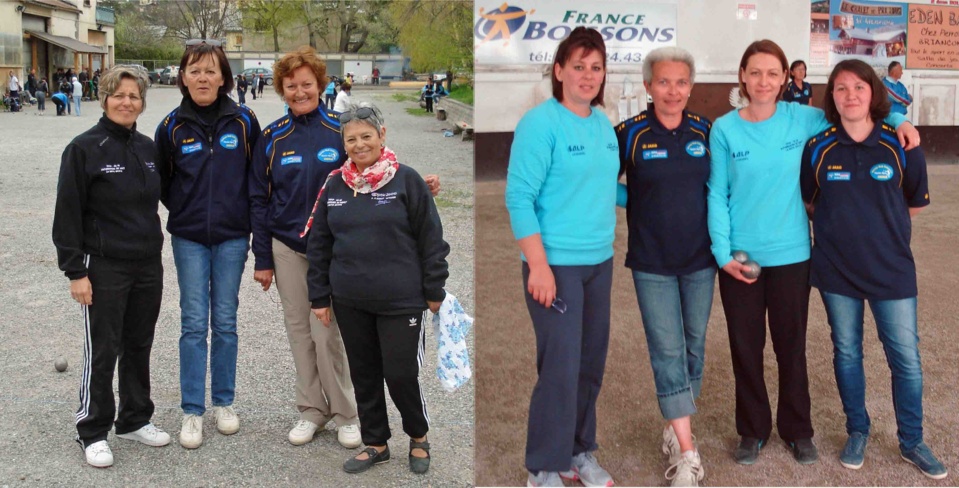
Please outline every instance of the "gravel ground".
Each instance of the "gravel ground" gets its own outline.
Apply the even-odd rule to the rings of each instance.
[[[867,391],[866,402],[873,423],[863,469],[850,471],[839,464],[838,457],[846,439],[843,412],[834,377],[832,347],[825,312],[817,289],[810,294],[807,351],[812,419],[820,462],[805,467],[796,463],[775,429],[755,466],[737,465],[731,456],[738,440],[735,425],[734,381],[725,318],[716,286],[706,340],[704,383],[692,422],[706,473],[701,486],[957,486],[959,463],[959,418],[956,389],[959,313],[959,253],[959,164],[928,166],[932,204],[913,220],[912,248],[917,264],[919,295],[918,323],[923,374],[924,439],[951,473],[945,480],[930,481],[899,457],[889,371],[871,312],[866,312],[864,346]],[[478,321],[484,327],[477,339],[476,424],[488,427],[476,431],[475,472],[478,486],[518,485],[525,482],[524,455],[529,400],[535,381],[535,339],[523,297],[518,248],[511,235],[503,197],[505,180],[479,182],[476,187],[478,249],[476,253]],[[647,346],[631,275],[623,265],[627,239],[625,211],[618,210],[612,293],[611,335],[603,385],[597,404],[597,458],[611,473],[618,486],[669,486],[664,474],[668,466],[660,450],[664,421],[658,408]],[[765,349],[765,380],[774,411],[778,402],[777,367],[769,337]]]
[[[285,486],[467,486],[473,484],[473,382],[452,394],[444,392],[435,378],[435,353],[428,354],[421,380],[429,404],[434,462],[425,476],[412,475],[405,460],[407,437],[402,432],[399,413],[390,406],[394,461],[362,475],[347,475],[340,466],[353,452],[340,447],[332,430],[318,435],[312,443],[297,448],[286,441],[287,432],[297,418],[294,406],[294,369],[275,288],[266,293],[252,280],[252,256],[248,262],[240,294],[239,321],[239,350],[236,406],[242,429],[231,437],[216,433],[211,414],[205,418],[203,447],[190,452],[175,442],[160,449],[109,436],[116,462],[110,470],[88,467],[74,441],[83,334],[80,311],[68,294],[68,283],[58,268],[50,235],[60,155],[67,142],[94,124],[102,112],[96,102],[83,103],[83,116],[56,117],[52,102],[41,118],[31,106],[22,113],[0,113],[3,146],[0,150],[0,207],[5,211],[0,226],[0,261],[5,272],[0,277],[0,378],[0,486],[38,485]],[[448,290],[459,298],[470,315],[474,315],[473,265],[473,145],[456,138],[444,138],[440,121],[406,113],[415,103],[394,101],[391,91],[365,92],[359,88],[353,91],[356,99],[374,101],[385,111],[389,143],[401,160],[422,174],[439,173],[443,190],[437,201],[451,248]],[[153,398],[157,407],[153,422],[175,436],[180,426],[178,371],[179,298],[169,238],[164,247],[165,288],[152,359]],[[147,109],[138,121],[141,132],[151,136],[160,119],[181,101],[176,89],[164,87],[150,90]],[[264,126],[281,115],[283,104],[274,93],[250,103]],[[66,373],[56,373],[52,363],[61,355],[71,363]],[[427,351],[436,350],[432,332],[428,330]],[[165,226],[166,211],[160,207]]]

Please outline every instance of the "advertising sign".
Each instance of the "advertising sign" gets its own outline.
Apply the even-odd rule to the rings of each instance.
[[[641,63],[645,54],[654,48],[676,45],[677,7],[675,1],[649,2],[623,1],[603,1],[581,2],[534,0],[516,0],[498,3],[494,0],[475,0],[474,5],[474,58],[477,65],[551,64],[557,45],[576,27],[583,26],[597,30],[602,34],[607,48],[607,64],[624,64]]]

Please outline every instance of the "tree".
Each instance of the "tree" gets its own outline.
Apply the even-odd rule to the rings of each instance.
[[[390,10],[394,23],[398,26],[398,43],[406,56],[410,57],[411,68],[416,71],[434,71],[444,69],[453,69],[472,72],[473,58],[473,3],[454,0],[413,0],[392,2]]]
[[[168,37],[164,37],[165,28],[150,24],[137,4],[119,0],[105,1],[101,0],[100,5],[114,7],[116,16],[115,34],[116,44],[116,59],[145,60],[167,60],[179,58],[182,53],[182,44]]]
[[[147,6],[144,11],[147,19],[152,24],[167,27],[166,36],[183,40],[196,39],[221,39],[225,37],[226,29],[231,25],[236,25],[237,5],[235,0],[165,0]]]
[[[241,0],[240,9],[242,14],[244,27],[259,31],[271,31],[275,51],[280,52],[279,35],[281,28],[293,22],[303,14],[298,2],[265,0]]]
[[[389,39],[391,28],[387,27],[391,19],[388,13],[389,0],[302,0],[301,6],[310,38],[310,45],[319,50],[319,41],[323,41],[326,49],[347,53],[361,52],[372,34],[376,40],[377,48],[381,48],[383,39]],[[337,33],[334,37],[335,44],[328,41],[333,32]]]

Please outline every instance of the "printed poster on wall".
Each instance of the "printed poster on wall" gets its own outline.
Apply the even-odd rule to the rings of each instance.
[[[954,0],[932,0],[928,3],[908,3],[862,0],[811,0],[809,66],[829,67],[845,59],[859,59],[884,70],[892,61],[897,61],[910,69],[942,69],[959,70],[959,3]]]
[[[676,45],[677,27],[677,6],[675,1],[665,0],[660,2],[612,1],[608,0],[587,2],[563,0],[556,1],[542,0],[474,0],[474,58],[477,65],[506,65],[551,64],[558,44],[576,27],[583,26],[598,30],[607,45],[607,64],[640,64],[646,53],[656,48]]]
[[[959,70],[959,8],[952,7],[910,4],[907,44],[908,48],[905,67],[911,69]]]

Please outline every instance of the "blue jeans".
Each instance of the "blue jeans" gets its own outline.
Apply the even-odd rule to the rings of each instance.
[[[918,347],[917,322],[917,297],[896,300],[868,300],[874,316],[880,338],[892,376],[892,395],[898,429],[897,433],[901,451],[911,450],[923,441],[922,422],[922,372]],[[858,432],[869,435],[870,421],[865,404],[865,380],[862,351],[864,300],[827,292],[820,291],[832,331],[831,335],[834,347],[834,366],[836,379],[846,418],[846,433]]]
[[[210,368],[212,405],[217,406],[230,406],[234,400],[238,339],[237,334],[237,316],[239,287],[249,248],[249,238],[229,240],[213,246],[208,246],[175,236],[171,237],[180,295],[181,321],[181,334],[179,342],[180,365],[181,407],[185,414],[202,415],[205,411],[205,383],[207,367],[207,331],[212,328],[212,339],[210,343]]]
[[[81,106],[81,101],[82,97],[74,95],[73,98],[76,108],[75,112],[77,116],[80,116]]]
[[[668,421],[696,414],[695,400],[700,394],[704,364],[706,330],[711,309],[717,268],[710,267],[702,270],[679,276],[670,276],[634,271],[633,276],[653,371],[659,405],[662,414]]]

